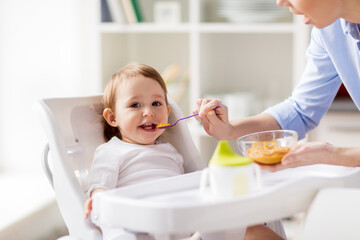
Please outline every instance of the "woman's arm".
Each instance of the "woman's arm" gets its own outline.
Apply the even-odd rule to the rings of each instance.
[[[231,135],[230,139],[234,140],[244,135],[256,132],[274,130],[281,130],[280,126],[277,122],[271,115],[265,113],[261,113],[259,114],[254,116],[236,120],[231,121],[230,123],[233,127],[233,131],[231,131]]]

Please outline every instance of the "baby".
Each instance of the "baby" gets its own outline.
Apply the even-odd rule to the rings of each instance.
[[[96,149],[89,178],[88,198],[85,204],[85,217],[88,218],[92,208],[92,196],[100,192],[116,188],[183,174],[183,158],[171,144],[157,141],[159,137],[166,130],[157,128],[157,124],[167,123],[170,112],[170,106],[167,100],[167,89],[164,81],[158,72],[150,66],[134,63],[125,66],[113,75],[105,89],[103,100],[104,106],[103,116],[104,136],[106,142]],[[132,234],[123,229],[100,226],[103,234],[103,239],[123,239]]]

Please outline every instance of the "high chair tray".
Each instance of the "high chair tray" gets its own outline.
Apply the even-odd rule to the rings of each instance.
[[[198,231],[205,232],[229,230],[263,222],[289,216],[296,213],[305,211],[309,206],[318,190],[325,187],[360,187],[360,168],[354,168],[324,165],[314,165],[284,170],[275,173],[263,172],[263,186],[261,190],[244,196],[229,200],[216,200],[205,194],[199,194],[199,186],[201,171],[196,172],[148,183],[111,190],[94,196],[92,218],[98,224],[127,228],[132,230],[160,234],[173,234],[186,233]]]

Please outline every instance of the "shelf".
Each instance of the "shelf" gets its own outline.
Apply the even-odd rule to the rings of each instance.
[[[287,23],[255,24],[242,24],[220,23],[206,23],[204,24],[200,24],[199,27],[199,31],[203,33],[272,33],[270,34],[279,33],[292,33],[296,30],[293,23]]]
[[[108,23],[103,23],[100,25],[100,29],[101,33],[186,33],[190,31],[191,27],[189,24],[167,25],[163,25],[151,23],[126,24]]]
[[[323,117],[319,126],[309,133],[309,141],[317,141],[326,142],[336,146],[345,147],[352,147],[359,146],[360,122],[360,115],[359,111],[328,111]]]
[[[295,27],[293,23],[281,23],[259,24],[240,24],[218,23],[201,23],[196,25],[187,23],[180,24],[174,25],[163,25],[151,23],[128,24],[128,25],[113,23],[102,23],[100,26],[100,31],[103,33],[187,33],[193,31],[203,33],[267,33],[271,34],[278,33],[295,33]]]

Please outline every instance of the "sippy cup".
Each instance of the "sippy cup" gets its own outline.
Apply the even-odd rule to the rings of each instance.
[[[220,141],[209,163],[209,166],[203,170],[200,182],[200,192],[204,193],[208,182],[210,183],[211,196],[217,199],[228,199],[248,194],[261,188],[261,172],[259,166],[253,162],[250,158],[241,156],[235,153],[227,141]]]

